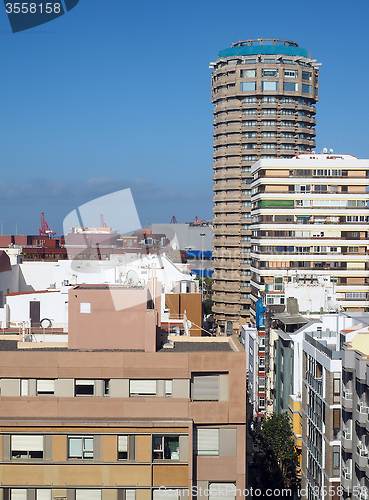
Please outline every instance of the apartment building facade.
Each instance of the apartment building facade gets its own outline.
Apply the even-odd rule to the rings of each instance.
[[[214,105],[214,210],[214,254],[214,277],[213,309],[220,333],[231,332],[250,320],[251,185],[252,181],[251,166],[259,158],[290,158],[300,151],[309,151],[315,148],[315,104],[318,99],[318,66],[308,51],[299,47],[294,41],[272,39],[259,39],[236,42],[232,47],[219,52],[217,61],[210,65],[212,69],[212,101]]]
[[[343,347],[342,360],[342,453],[341,482],[343,489],[343,498],[350,498],[355,497],[361,499],[369,499],[369,442],[368,438],[369,422],[368,418],[369,410],[369,367],[368,358],[369,354],[368,333],[367,327],[355,333],[353,337],[349,334]]]
[[[339,332],[323,329],[306,333],[303,342],[303,376],[302,399],[302,451],[301,470],[302,488],[306,494],[308,500],[323,500],[327,495],[336,500],[341,498],[340,478],[341,432],[341,404],[340,400],[341,388],[341,372],[342,368],[341,355],[341,337]]]
[[[242,499],[246,481],[246,367],[245,352],[235,337],[222,337],[218,339],[178,336],[169,337],[168,347],[160,347],[160,297],[156,300],[144,289],[134,290],[83,285],[74,287],[69,293],[69,347],[55,347],[45,342],[18,342],[14,340],[0,340],[0,448],[1,500],[158,500],[165,497],[174,500],[216,498]],[[147,302],[143,306],[143,293]]]
[[[261,292],[269,292],[275,303],[285,302],[285,283],[296,282],[321,287],[320,278],[331,281],[336,304],[327,296],[324,300],[334,308],[350,311],[364,311],[368,309],[369,265],[367,255],[367,241],[369,226],[368,160],[360,160],[350,155],[314,154],[304,154],[291,159],[261,160],[252,166],[254,178],[252,185],[252,215],[251,314],[255,315],[255,304]]]

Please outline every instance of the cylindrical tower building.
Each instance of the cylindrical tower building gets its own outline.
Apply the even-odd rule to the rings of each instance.
[[[251,165],[260,158],[290,158],[301,152],[311,151],[315,146],[315,104],[318,100],[319,66],[308,51],[299,47],[295,42],[276,39],[258,39],[236,42],[231,48],[220,51],[216,62],[212,64],[212,101],[214,105],[214,210],[214,276],[213,311],[221,334],[231,333],[250,320],[250,300],[251,200]]]

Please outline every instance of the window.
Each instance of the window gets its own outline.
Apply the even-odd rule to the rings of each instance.
[[[81,489],[77,489],[76,492],[76,500],[101,500],[101,490],[93,489],[87,489],[85,490]]]
[[[314,185],[314,192],[328,192],[328,186],[326,185]]]
[[[240,85],[240,90],[243,91],[255,91],[256,89],[256,82],[241,82]]]
[[[340,446],[336,445],[334,446],[333,447],[333,476],[339,476],[340,474]]]
[[[281,112],[282,115],[294,115],[294,110],[290,109],[282,109]]]
[[[93,451],[94,447],[93,444],[94,440],[93,436],[76,436],[74,437],[68,436],[68,459],[93,459]]]
[[[75,396],[93,396],[94,394],[94,380],[75,380]]]
[[[157,392],[157,385],[156,380],[130,380],[130,396],[156,396]]]
[[[265,81],[261,83],[262,89],[262,90],[267,91],[274,91],[278,90],[278,83],[277,81],[267,82],[269,81]]]
[[[262,69],[262,77],[274,77],[272,78],[278,77],[278,69]],[[264,81],[263,83],[265,83]]]
[[[265,397],[263,396],[261,397],[259,397],[259,408],[262,409],[260,408],[265,408]]]
[[[302,71],[302,79],[305,80],[310,81],[312,78],[312,73],[310,72]]]
[[[296,70],[284,70],[284,77],[289,78],[297,78],[298,76],[298,71]]]
[[[243,122],[243,126],[247,127],[247,126],[251,127],[255,127],[257,126],[257,122],[253,120],[251,120]]]
[[[165,397],[172,397],[173,391],[173,380],[166,380],[164,381],[165,385]]]
[[[37,391],[37,395],[54,395],[55,385],[55,380],[51,380],[51,379],[47,380],[45,379],[43,380],[37,380],[36,385]]]
[[[257,156],[255,155],[246,155],[248,156],[244,156],[241,158],[245,161],[255,161],[257,160]],[[244,172],[250,172],[250,169],[248,170],[244,170],[245,168],[249,168],[250,167],[244,167],[243,171]]]
[[[119,436],[118,437],[118,445],[117,456],[118,460],[134,460],[135,458],[135,436],[133,435],[127,436],[129,435],[121,435]]]
[[[252,144],[245,144],[243,147],[243,149],[256,149],[257,147],[257,145],[255,144],[250,143]]]
[[[200,456],[219,456],[219,429],[197,429],[197,454]]]
[[[303,84],[302,85],[302,92],[305,93],[311,93],[312,86],[311,85]]]
[[[44,435],[11,435],[11,459],[43,459],[43,451]]]
[[[267,126],[272,126],[272,127],[276,126],[276,121],[272,120],[265,120],[267,121],[262,121],[262,126],[269,127]]]
[[[244,100],[245,103],[256,103],[258,102],[256,97],[251,97],[252,96],[248,97],[245,97]]]
[[[27,500],[27,489],[11,489],[10,491],[11,493],[10,500]]]
[[[282,97],[281,102],[282,103],[287,103],[292,104],[294,103],[294,99],[291,97]]]
[[[276,114],[276,110],[274,109],[264,109],[263,108],[262,113],[268,115],[272,114]]]
[[[283,85],[283,90],[286,91],[298,91],[298,83],[292,82],[284,82]]]
[[[163,498],[167,499],[168,500],[179,500],[182,498],[186,498],[187,495],[183,492],[181,497],[181,490],[177,489],[166,489],[162,488],[160,489],[154,489],[152,499],[155,500],[163,500]],[[127,497],[126,495],[126,500],[130,500]]]
[[[340,428],[340,409],[333,409],[333,430],[339,430]]]
[[[334,375],[333,382],[333,403],[340,403],[340,396],[341,392],[340,390],[341,376],[340,372],[334,372],[333,377]]]
[[[28,396],[29,394],[29,380],[27,379],[22,379],[21,382],[21,396]]]
[[[259,366],[260,368],[264,368],[265,366],[265,358],[264,356],[260,356],[259,359]]]
[[[245,70],[241,70],[241,78],[255,78],[256,76],[256,69],[249,69]]]
[[[236,500],[236,488],[235,484],[231,483],[211,483],[209,489],[209,499],[214,500]]]
[[[80,313],[85,314],[90,314],[91,312],[91,303],[80,303]]]
[[[265,376],[263,377],[259,377],[258,381],[259,381],[258,385],[260,390],[263,389],[265,389]]]
[[[245,132],[243,135],[244,138],[252,138],[256,137],[256,132]]]
[[[262,145],[262,149],[276,149],[277,145],[275,144],[271,144],[265,143],[263,144]]]
[[[276,136],[275,132],[263,132],[262,136],[266,138],[270,137],[274,137]]]
[[[179,436],[172,436],[154,435],[152,438],[152,453],[153,459],[179,460]]]
[[[358,253],[359,251],[359,247],[357,246],[349,246],[348,249],[348,253]]]
[[[219,375],[196,375],[192,377],[191,386],[191,399],[194,401],[215,401],[219,400]]]
[[[265,96],[262,98],[262,102],[265,103],[276,103],[276,98],[272,96]]]
[[[36,500],[52,500],[52,490],[50,489],[37,489],[36,492]]]
[[[244,110],[243,114],[246,115],[253,115],[257,114],[257,110],[255,109],[248,109]]]

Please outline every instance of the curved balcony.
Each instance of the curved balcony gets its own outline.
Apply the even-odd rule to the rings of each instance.
[[[213,186],[213,190],[216,191],[226,191],[232,189],[241,189],[241,184],[240,180],[225,180],[222,182],[218,182]]]

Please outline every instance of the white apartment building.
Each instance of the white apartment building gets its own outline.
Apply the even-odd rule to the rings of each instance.
[[[367,237],[369,233],[369,160],[361,160],[350,155],[312,154],[300,154],[291,159],[276,159],[260,160],[252,166],[253,181],[251,185],[252,193],[251,316],[255,318],[255,304],[262,291],[275,293],[274,304],[285,304],[285,288],[288,283],[297,282],[319,286],[321,280],[332,285],[325,287],[327,291],[324,300],[328,307],[350,311],[368,311],[369,269]]]

